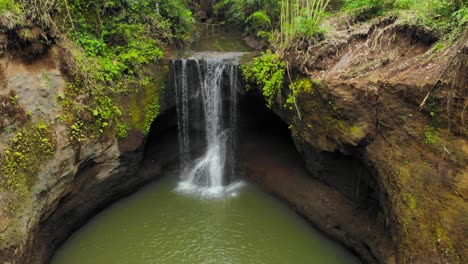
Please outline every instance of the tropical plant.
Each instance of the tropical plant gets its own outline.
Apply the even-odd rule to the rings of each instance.
[[[242,66],[241,67],[242,72],[244,79],[248,81],[249,83],[253,83],[257,85],[261,88],[263,96],[264,96],[268,106],[270,109],[273,103],[273,99],[278,93],[283,84],[283,82],[285,71],[285,64],[279,56],[275,54],[268,50],[268,51],[262,54],[262,56],[255,58],[248,63]],[[246,87],[249,89],[250,85]]]
[[[278,20],[280,11],[279,0],[223,0],[216,3],[215,8],[215,12],[219,17],[224,18],[227,22],[244,27],[251,34],[256,34],[262,31],[270,30]]]
[[[281,0],[280,34],[280,49],[285,49],[290,43],[298,38],[303,37],[308,38],[313,37],[315,33],[319,30],[320,26],[325,14],[325,11],[330,1],[331,0]]]

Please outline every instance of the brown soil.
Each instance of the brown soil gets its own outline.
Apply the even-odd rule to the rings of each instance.
[[[277,113],[291,125],[298,148],[308,163],[309,171],[315,171],[312,166],[314,157],[310,149],[332,152],[338,152],[354,156],[375,170],[374,177],[386,228],[390,233],[397,263],[464,263],[468,258],[466,240],[466,199],[468,192],[468,145],[465,121],[467,117],[466,105],[467,73],[462,71],[468,63],[462,49],[468,40],[468,32],[449,48],[440,51],[433,49],[436,38],[431,33],[418,28],[406,26],[397,20],[383,20],[348,26],[344,25],[323,42],[306,48],[297,46],[288,56],[291,65],[300,72],[309,75],[314,81],[313,89],[298,96],[297,103],[303,119],[299,120],[296,112],[277,109]],[[420,106],[427,94],[429,98],[421,108]],[[282,99],[287,96],[288,91],[283,91]]]

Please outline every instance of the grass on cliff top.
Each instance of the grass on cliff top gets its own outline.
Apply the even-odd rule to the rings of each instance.
[[[388,15],[402,18],[402,24],[416,25],[429,31],[433,30],[438,35],[437,37],[441,38],[454,32],[455,36],[449,36],[449,38],[454,38],[459,37],[463,29],[468,23],[468,2],[461,0],[345,0],[342,10],[348,13],[358,21],[366,20],[381,15]]]
[[[321,34],[333,29],[324,27],[321,23],[321,18],[331,13],[335,16],[344,13],[351,17],[351,23],[364,21],[379,16],[388,16],[401,17],[403,24],[415,25],[430,31],[434,30],[440,39],[454,31],[454,36],[445,37],[454,39],[460,36],[461,29],[468,24],[468,2],[461,0],[347,0],[341,1],[335,0],[327,1],[313,0],[307,2],[308,4],[298,12],[293,12],[302,3],[295,0],[274,1],[270,0],[224,0],[218,2],[215,7],[215,14],[225,20],[230,21],[243,27],[246,33],[268,41],[273,48],[278,48],[278,36],[286,35],[293,41],[298,38],[303,38],[305,42],[315,43]],[[286,21],[290,21],[291,27],[284,27]],[[326,10],[318,12],[325,5]],[[287,18],[293,15],[292,19]]]

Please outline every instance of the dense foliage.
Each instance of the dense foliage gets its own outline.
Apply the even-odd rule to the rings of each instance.
[[[148,132],[152,121],[159,113],[159,92],[163,88],[152,85],[155,81],[153,77],[143,71],[145,65],[158,60],[162,57],[167,46],[177,47],[184,44],[190,39],[193,21],[191,11],[187,10],[185,0],[112,0],[96,1],[74,0],[0,0],[1,31],[28,32],[33,26],[39,26],[49,37],[49,45],[53,43],[59,47],[60,66],[68,85],[63,94],[59,94],[57,99],[63,108],[56,120],[68,127],[70,140],[77,146],[82,142],[91,138],[111,137],[118,136],[124,137],[129,129],[137,129],[144,133]],[[6,189],[21,194],[26,194],[34,180],[40,163],[52,158],[54,153],[53,124],[46,125],[25,121],[17,124],[18,134],[11,139],[11,144],[0,157],[0,189]],[[135,94],[140,94],[142,90],[146,98],[136,112],[124,111],[125,103]],[[18,111],[18,120],[23,119],[22,111]],[[133,117],[132,113],[143,117]]]
[[[285,64],[282,60],[277,54],[271,53],[271,51],[266,51],[268,52],[262,53],[262,56],[255,58],[247,64],[243,65],[241,68],[244,79],[251,83],[258,85],[261,89],[267,103],[267,106],[271,108],[274,98],[278,93],[283,84],[283,82],[285,71]]]
[[[63,30],[70,27],[69,37],[77,42],[84,50],[86,54],[81,54],[79,49],[72,56],[79,67],[78,78],[70,83],[63,106],[69,110],[67,115],[61,117],[62,121],[71,123],[71,135],[72,139],[79,142],[89,137],[98,136],[104,133],[106,129],[116,130],[119,136],[124,136],[129,128],[129,122],[122,117],[123,113],[113,99],[117,96],[131,93],[146,86],[152,81],[150,77],[142,75],[142,66],[157,60],[163,56],[163,50],[166,45],[177,46],[189,40],[192,24],[192,18],[191,13],[181,1],[166,1],[147,0],[141,1],[119,0],[97,2],[91,1],[71,0],[66,7],[67,12],[62,14],[70,17],[63,25]],[[154,105],[144,112],[154,118],[158,112],[159,106]],[[82,105],[78,104],[76,98],[81,98]],[[159,102],[158,98],[153,98],[151,102]]]
[[[230,23],[239,25],[245,27],[247,32],[254,34],[256,34],[261,31],[271,30],[273,25],[278,22],[280,11],[280,1],[276,0],[220,0],[215,6],[215,11],[218,16]]]
[[[405,18],[410,22],[424,26],[428,26],[443,31],[447,31],[456,27],[460,27],[468,22],[468,2],[460,0],[407,0],[345,0],[343,10],[350,13],[359,20],[363,20],[387,13],[394,13]]]
[[[316,33],[320,31],[320,28],[325,12],[330,0],[309,0],[305,1],[299,0],[281,0],[281,9],[280,38],[280,42],[279,49],[286,49],[291,43],[293,41],[298,38],[308,38],[310,39],[315,37]]]
[[[468,22],[468,2],[461,0],[348,0],[341,1],[337,0],[309,0],[305,1],[295,0],[224,0],[216,2],[215,11],[221,18],[244,27],[247,33],[263,37],[278,46],[286,46],[295,38],[308,38],[312,40],[324,30],[321,25],[321,21],[327,12],[338,12],[343,11],[347,13],[357,21],[363,21],[381,15],[399,16],[405,18],[408,23],[431,27],[444,33],[454,28],[460,28]]]

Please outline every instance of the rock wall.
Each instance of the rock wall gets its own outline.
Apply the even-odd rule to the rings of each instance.
[[[290,126],[297,148],[306,161],[309,170],[316,178],[340,191],[347,201],[356,204],[344,186],[349,181],[357,178],[361,173],[351,167],[348,174],[340,173],[327,162],[326,157],[334,154],[352,157],[370,170],[361,178],[369,189],[367,198],[365,192],[360,194],[365,201],[370,198],[378,202],[377,213],[373,214],[371,208],[361,208],[371,216],[369,223],[377,229],[369,228],[367,235],[378,233],[382,238],[389,237],[391,246],[387,248],[375,243],[366,243],[372,253],[378,252],[374,260],[364,257],[368,262],[393,263],[464,263],[468,258],[464,241],[466,236],[466,209],[468,149],[467,135],[464,123],[467,113],[456,103],[460,98],[466,102],[466,95],[462,92],[468,85],[465,72],[460,72],[468,65],[462,49],[468,39],[466,34],[450,47],[441,51],[433,49],[434,38],[423,30],[404,25],[398,20],[391,19],[354,25],[338,26],[326,40],[305,50],[292,51],[289,55],[289,63],[292,74],[307,74],[312,84],[312,89],[297,96],[297,109],[288,110],[282,107],[290,91],[285,87],[278,98],[275,112]],[[282,183],[276,182],[270,189],[293,204],[314,222],[313,209],[307,209],[307,199],[296,200],[276,187]],[[345,232],[351,237],[363,239],[366,235],[354,233],[356,226],[350,225]],[[425,105],[420,106],[427,94],[430,98]],[[340,179],[342,183],[334,186],[334,177]],[[324,227],[325,231],[331,233],[330,228]],[[450,76],[459,76],[454,81]],[[338,176],[327,177],[330,173]],[[442,84],[437,79],[445,80]]]
[[[382,214],[377,195],[378,190],[371,178],[373,174],[366,165],[361,163],[358,158],[340,153],[321,151],[313,147],[300,143],[297,136],[293,139],[286,123],[278,117],[281,112],[276,115],[264,105],[261,95],[250,95],[241,98],[239,107],[241,114],[239,119],[240,127],[240,161],[246,176],[274,195],[287,202],[293,209],[306,218],[316,227],[335,240],[340,242],[354,252],[366,263],[395,263],[390,235],[382,221]]]
[[[8,98],[14,95],[15,104],[19,105],[26,115],[27,122],[43,122],[51,125],[56,146],[54,157],[40,166],[40,170],[37,175],[29,175],[35,180],[29,193],[25,197],[4,191],[0,192],[0,263],[19,264],[29,264],[46,263],[59,245],[75,230],[81,226],[91,216],[115,200],[132,192],[159,174],[137,173],[143,155],[146,139],[141,132],[131,130],[125,138],[120,138],[104,135],[99,138],[90,139],[78,145],[70,140],[68,129],[55,120],[62,110],[59,101],[64,95],[64,90],[67,83],[59,68],[59,54],[57,46],[52,46],[45,54],[30,61],[21,60],[7,54],[0,58],[1,87],[0,94]],[[6,114],[0,136],[0,147],[9,146],[9,140],[16,132],[19,123]],[[168,159],[159,159],[163,164]]]

